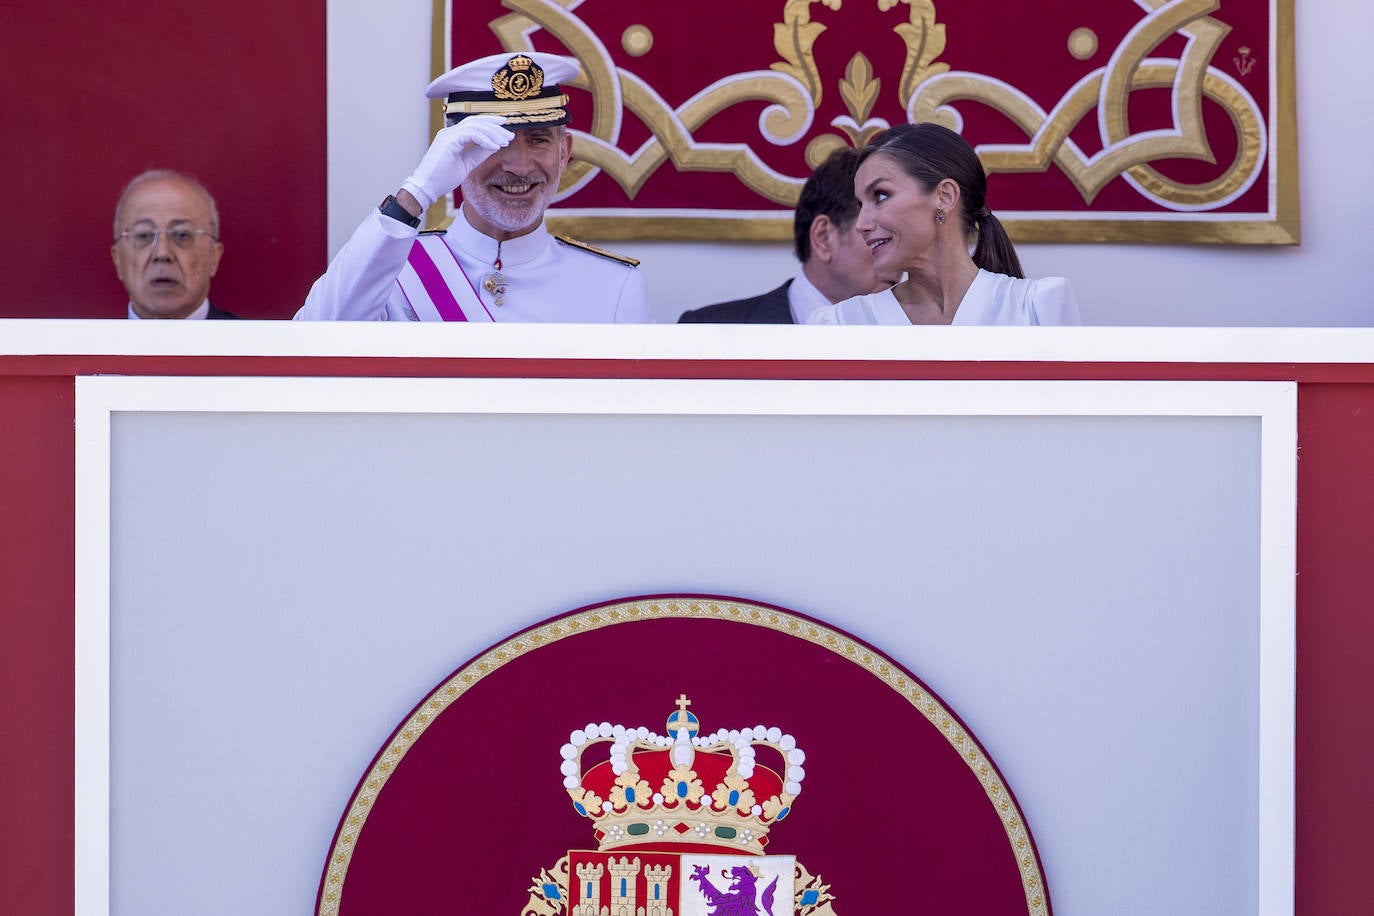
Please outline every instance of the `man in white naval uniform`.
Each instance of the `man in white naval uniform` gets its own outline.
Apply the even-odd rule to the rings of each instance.
[[[415,172],[363,222],[313,286],[296,320],[424,320],[557,322],[648,322],[650,318],[644,281],[635,261],[548,233],[543,217],[570,159],[573,138],[567,133],[567,97],[557,85],[577,75],[577,62],[555,55],[530,52],[488,56],[450,71],[429,85],[427,97],[446,99],[447,126],[439,132]],[[447,232],[419,232],[421,214],[438,199],[461,186],[463,205]]]

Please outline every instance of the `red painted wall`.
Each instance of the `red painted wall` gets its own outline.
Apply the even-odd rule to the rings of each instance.
[[[70,375],[9,376],[0,371],[0,771],[7,786],[4,817],[0,821],[0,911],[17,916],[65,916],[73,911],[74,769],[74,539],[74,380]]]
[[[211,4],[148,0],[138,3],[98,3],[87,0],[0,0],[0,162],[4,191],[0,231],[0,317],[125,317],[127,298],[109,260],[114,206],[127,179],[149,167],[174,168],[197,175],[217,197],[226,252],[210,296],[216,305],[250,318],[289,318],[326,264],[325,1],[313,0]]]
[[[1299,429],[1297,563],[1296,883],[1298,916],[1368,912],[1371,905],[1366,883],[1374,848],[1367,822],[1374,806],[1374,715],[1370,713],[1374,682],[1374,482],[1374,384],[1301,385],[1299,389]]]

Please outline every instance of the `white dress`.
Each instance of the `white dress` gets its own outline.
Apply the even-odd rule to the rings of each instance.
[[[980,269],[954,314],[952,325],[1004,325],[1008,326],[1077,325],[1082,324],[1073,290],[1066,279],[1059,277],[1020,279]],[[891,289],[878,293],[853,297],[813,313],[807,324],[884,325],[911,326],[910,322]]]
[[[501,272],[506,282],[501,305],[481,281],[493,271],[499,243],[470,226],[460,212],[443,238],[492,320],[504,322],[645,323],[651,321],[643,275],[633,266],[613,256],[597,254],[556,239],[542,223],[531,233],[500,243]],[[373,209],[313,286],[302,308],[294,315],[297,320],[417,320],[397,280],[417,240],[418,231]]]

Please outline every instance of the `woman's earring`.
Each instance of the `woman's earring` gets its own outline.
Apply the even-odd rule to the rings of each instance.
[[[944,209],[937,208],[934,213],[934,219],[937,224],[941,224],[945,221],[946,215]]]

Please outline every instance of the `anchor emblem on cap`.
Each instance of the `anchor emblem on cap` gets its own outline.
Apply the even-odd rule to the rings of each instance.
[[[538,96],[543,91],[544,77],[544,70],[530,58],[524,55],[518,55],[511,59],[492,76],[492,88],[498,100],[523,100]]]

